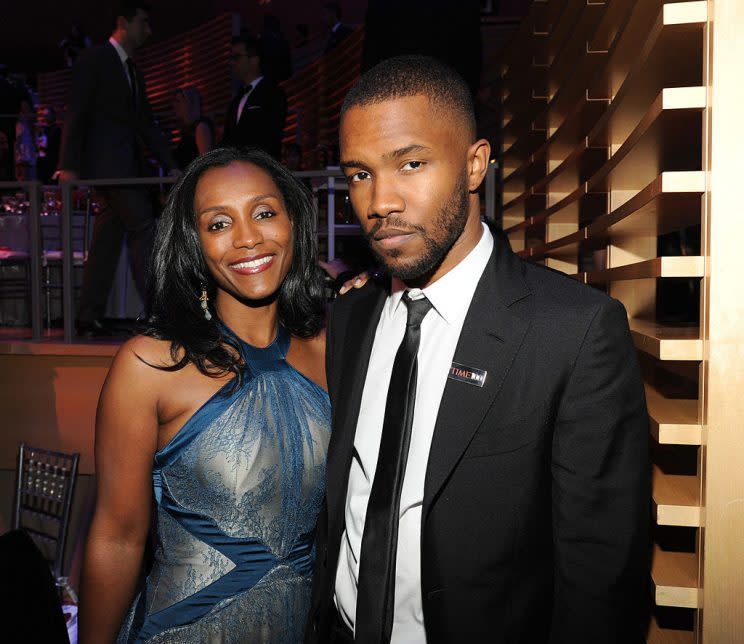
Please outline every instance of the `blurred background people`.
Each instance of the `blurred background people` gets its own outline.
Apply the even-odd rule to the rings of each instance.
[[[180,139],[173,152],[179,167],[184,168],[198,156],[212,150],[214,142],[214,126],[211,120],[203,115],[201,109],[202,101],[201,96],[197,88],[193,86],[185,86],[178,89],[173,95],[173,108],[180,127]]]
[[[34,115],[30,102],[22,99],[18,118],[16,123],[14,149],[15,165],[15,176],[18,181],[31,181],[37,179],[37,151],[34,130]]]
[[[330,52],[342,42],[347,37],[353,32],[352,28],[346,25],[341,22],[342,14],[340,4],[335,2],[329,2],[324,5],[323,12],[323,19],[324,23],[330,30],[324,53]]]
[[[264,76],[262,68],[262,52],[260,40],[248,34],[243,34],[232,39],[231,62],[234,76],[242,82],[242,89],[233,99],[228,107],[225,119],[222,145],[238,147],[255,146],[263,149],[276,159],[280,159],[284,126],[287,112],[286,94],[274,81]]]
[[[59,48],[61,49],[66,67],[72,67],[82,51],[85,49],[92,47],[92,41],[83,31],[80,25],[76,23],[71,26],[70,31],[66,37],[59,43]]]
[[[57,116],[55,111],[51,106],[40,107],[37,113],[37,130],[36,134],[37,154],[37,178],[45,184],[51,183],[58,165],[62,131],[57,122]]]

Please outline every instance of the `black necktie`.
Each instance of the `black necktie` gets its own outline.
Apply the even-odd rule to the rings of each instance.
[[[253,82],[245,86],[241,92],[240,97],[236,109],[236,125],[240,120],[241,115],[242,117],[242,112],[240,109],[240,104],[243,98],[250,94],[254,88]],[[244,105],[243,110],[244,111],[247,104],[247,99]]]
[[[135,67],[133,62],[131,58],[127,58],[126,63],[130,84],[132,95],[133,104],[136,110],[137,104],[137,83],[136,78]]]
[[[402,299],[408,309],[405,334],[395,357],[387,396],[379,455],[366,513],[361,549],[355,627],[355,642],[378,644],[389,642],[393,623],[396,562],[400,499],[408,455],[414,410],[417,376],[417,354],[420,342],[421,324],[432,305],[425,297],[412,301],[407,292]]]

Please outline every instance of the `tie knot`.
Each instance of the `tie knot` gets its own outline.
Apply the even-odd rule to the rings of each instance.
[[[403,297],[403,301],[408,310],[407,321],[407,327],[415,327],[420,326],[423,320],[432,307],[432,303],[423,295],[416,299],[412,299],[409,294],[409,292],[406,292]]]

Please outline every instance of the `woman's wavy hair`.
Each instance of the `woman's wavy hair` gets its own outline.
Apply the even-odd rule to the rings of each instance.
[[[198,180],[208,169],[226,166],[234,162],[248,162],[264,170],[275,183],[281,194],[293,227],[293,258],[291,266],[277,293],[279,322],[292,334],[306,339],[319,334],[324,322],[325,305],[321,272],[317,264],[316,216],[309,190],[284,167],[264,151],[256,148],[239,149],[227,147],[213,150],[195,159],[172,189],[158,225],[150,269],[146,307],[140,322],[139,333],[170,342],[173,365],[161,368],[174,371],[192,363],[204,374],[216,377],[232,371],[240,379],[240,354],[229,334],[225,334],[213,308],[211,322],[206,319],[200,301],[201,290],[206,287],[209,299],[213,301],[216,291],[216,285],[206,265],[198,234],[194,199]]]

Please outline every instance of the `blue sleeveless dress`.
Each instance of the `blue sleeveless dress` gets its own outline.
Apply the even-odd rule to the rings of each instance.
[[[156,508],[154,512],[155,547],[154,564],[120,631],[118,642],[179,643],[301,643],[310,601],[314,528],[324,495],[326,450],[330,434],[330,401],[324,390],[291,367],[285,359],[290,342],[289,333],[280,326],[276,341],[264,349],[253,347],[226,330],[240,346],[245,363],[242,384],[233,392],[229,383],[208,400],[155,456],[153,479]]]

